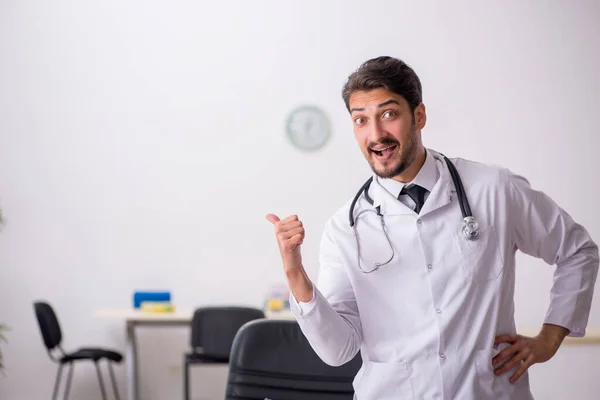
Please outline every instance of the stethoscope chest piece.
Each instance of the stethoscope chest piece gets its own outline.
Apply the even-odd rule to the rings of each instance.
[[[468,240],[473,241],[479,239],[479,226],[475,219],[471,216],[463,218],[464,224],[462,230],[463,237]]]

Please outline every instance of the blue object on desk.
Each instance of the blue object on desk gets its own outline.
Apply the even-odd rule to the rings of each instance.
[[[135,291],[133,297],[133,305],[136,309],[141,307],[141,303],[146,301],[151,302],[171,302],[171,293],[168,291]]]

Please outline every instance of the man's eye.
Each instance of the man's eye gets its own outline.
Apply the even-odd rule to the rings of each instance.
[[[360,117],[359,117],[355,119],[355,123],[358,125],[362,125],[364,122],[364,118]]]
[[[390,118],[396,115],[394,111],[386,111],[383,116],[385,118]]]

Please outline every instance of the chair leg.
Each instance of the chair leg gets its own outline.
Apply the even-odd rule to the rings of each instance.
[[[189,377],[189,361],[187,356],[184,356],[184,400],[190,400],[190,396]]]
[[[67,381],[66,385],[63,399],[66,400],[67,400],[69,395],[71,384],[74,367],[74,363],[69,363],[69,370],[67,378]]]
[[[108,365],[114,394],[116,400],[120,400],[120,398],[117,387],[116,382],[115,376],[113,368],[112,363],[109,361]]]
[[[103,400],[107,400],[106,392],[105,389],[101,373],[99,366],[97,361],[94,361],[94,362],[96,369],[101,390]]]
[[[57,375],[55,380],[55,384],[53,394],[52,399],[55,400],[57,399],[58,391],[60,384],[60,382],[62,375],[63,364],[61,363],[58,368]]]

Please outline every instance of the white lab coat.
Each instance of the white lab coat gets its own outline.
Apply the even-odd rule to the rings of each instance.
[[[456,193],[447,166],[438,152],[428,149],[428,155],[435,158],[439,176],[419,215],[383,188],[375,176],[369,191],[375,206],[380,205],[395,255],[390,263],[369,274],[361,273],[357,265],[357,244],[348,216],[350,201],[331,217],[322,236],[319,277],[315,285],[315,296],[311,302],[299,304],[290,296],[291,309],[310,344],[323,361],[334,366],[346,363],[360,351],[364,364],[353,382],[357,400],[445,399],[478,400],[532,400],[527,372],[513,385],[508,380],[514,370],[499,376],[494,376],[491,358],[500,351],[492,347],[497,334],[517,333],[514,320],[515,253],[517,249],[557,266],[546,322],[570,328],[570,336],[584,336],[599,264],[598,248],[585,230],[543,193],[532,189],[526,180],[506,169],[456,158],[452,160],[460,175],[481,233],[478,241],[468,242],[459,235],[462,219]],[[368,211],[355,221],[361,248],[361,263],[367,267],[388,259],[391,252],[376,214]],[[355,215],[373,208],[362,195],[355,207]]]

